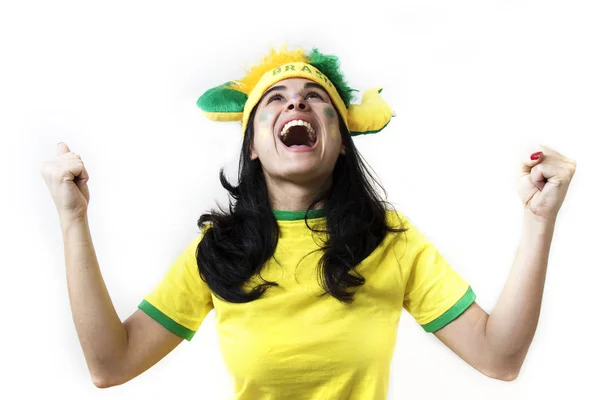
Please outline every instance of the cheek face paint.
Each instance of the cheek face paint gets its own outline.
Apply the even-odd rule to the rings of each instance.
[[[336,125],[332,123],[328,126],[328,130],[330,133],[331,138],[335,139],[337,134],[339,133]]]
[[[331,138],[335,138],[338,133],[338,130],[333,120],[334,120],[335,116],[335,112],[333,108],[331,107],[326,107],[324,110],[325,114],[328,118],[330,121],[329,120],[328,130],[330,133]]]
[[[334,108],[328,107],[324,110],[326,115],[329,119],[333,119],[335,117],[335,113],[333,109]]]
[[[269,136],[269,130],[266,128],[261,128],[259,131],[259,135],[260,139],[264,140],[268,138]]]
[[[263,111],[259,116],[259,127],[258,132],[260,140],[261,139],[265,139],[269,137],[270,129],[269,127],[272,115],[271,112],[265,111]]]
[[[270,115],[271,114],[267,111],[263,111],[259,116],[259,121],[262,122],[263,122],[269,119]]]

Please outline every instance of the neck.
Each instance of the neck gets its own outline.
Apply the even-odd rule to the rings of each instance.
[[[295,182],[276,179],[265,175],[266,182],[271,202],[272,208],[276,210],[305,211],[316,198],[331,186],[331,176],[324,178],[320,178],[307,182]],[[320,209],[325,205],[321,200],[313,209]]]

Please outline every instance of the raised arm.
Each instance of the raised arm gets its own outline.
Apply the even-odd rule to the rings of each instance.
[[[524,223],[521,237],[515,260],[504,288],[493,312],[489,315],[475,303],[456,319],[435,333],[438,338],[469,364],[486,375],[500,380],[515,380],[519,373],[535,333],[539,318],[550,248],[557,215],[576,168],[575,162],[549,148],[542,146],[544,155],[536,159],[534,155],[520,166],[518,179],[519,193],[525,206]]]
[[[108,387],[123,383],[138,375],[159,361],[182,341],[180,337],[172,333],[139,310],[122,323],[115,310],[102,277],[93,245],[87,218],[87,208],[89,201],[89,193],[87,183],[89,176],[79,155],[71,152],[65,143],[58,143],[57,148],[57,158],[44,163],[41,173],[56,205],[62,229],[68,290],[73,318],[81,346],[94,384],[99,387]]]

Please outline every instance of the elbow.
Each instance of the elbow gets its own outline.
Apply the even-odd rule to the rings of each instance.
[[[508,367],[484,369],[480,370],[481,373],[490,378],[502,381],[509,382],[514,381],[518,378],[520,371],[520,366],[518,367]]]
[[[97,388],[104,389],[111,387],[116,385],[109,381],[106,377],[97,375],[93,375],[92,377],[92,381],[93,383]]]
[[[509,356],[496,354],[490,354],[487,358],[487,363],[485,363],[485,368],[480,370],[483,374],[493,379],[508,382],[514,381],[518,378],[526,356],[527,350],[524,350]]]
[[[124,373],[121,362],[116,361],[110,362],[106,359],[100,358],[96,358],[94,365],[88,367],[88,368],[92,382],[97,388],[104,389],[120,385],[126,382]]]
[[[519,375],[519,371],[512,370],[514,371],[507,371],[500,373],[495,374],[492,378],[503,381],[508,382],[515,381]]]
[[[91,376],[92,381],[95,386],[100,389],[104,389],[120,385],[126,381],[121,380],[117,377],[113,375],[104,373],[93,373]]]

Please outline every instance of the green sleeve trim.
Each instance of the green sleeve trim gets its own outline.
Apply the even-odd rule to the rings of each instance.
[[[159,310],[154,306],[150,303],[144,300],[138,305],[138,309],[139,308],[167,329],[173,333],[189,341],[194,336],[195,332],[181,325]]]
[[[476,296],[471,287],[469,286],[467,292],[452,307],[439,317],[433,321],[421,326],[426,332],[431,333],[436,331],[442,328],[451,322],[464,312],[475,300]]]

